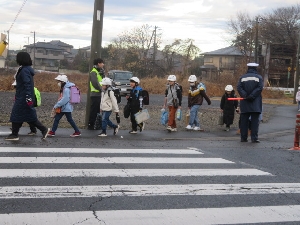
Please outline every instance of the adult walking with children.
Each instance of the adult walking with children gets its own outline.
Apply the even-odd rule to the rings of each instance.
[[[240,128],[241,134],[241,142],[248,142],[248,129],[249,119],[251,116],[251,139],[252,143],[259,143],[258,135],[259,121],[259,117],[262,111],[262,95],[261,95],[263,88],[263,81],[262,76],[257,73],[257,67],[260,65],[256,63],[247,63],[248,68],[247,73],[241,76],[238,82],[237,88],[239,95],[245,99],[240,101],[241,124]]]

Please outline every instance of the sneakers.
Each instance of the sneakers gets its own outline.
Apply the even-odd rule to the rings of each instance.
[[[49,131],[47,136],[52,137],[56,136],[55,135],[55,132],[51,131]]]
[[[194,129],[192,130],[197,131],[201,131],[201,128],[199,127],[194,127]]]
[[[108,135],[106,133],[102,132],[97,136],[102,137],[106,137]]]
[[[226,132],[230,131],[230,128],[229,127],[225,127],[224,131],[228,131]]]
[[[130,134],[137,134],[137,131],[133,130],[129,131]]]
[[[50,132],[50,128],[48,128],[42,132],[42,138],[44,141],[47,137],[49,132]]]
[[[140,124],[139,123],[140,131],[141,133],[143,131],[145,126],[145,122],[144,122]]]
[[[36,135],[37,132],[36,132],[31,131],[27,134],[31,136],[33,135]]]
[[[185,128],[188,130],[192,130],[193,129],[191,125],[189,125]]]
[[[81,136],[81,133],[79,132],[74,132],[74,133],[69,136],[72,137],[76,137]]]
[[[177,132],[177,128],[171,128],[172,133],[173,132]]]
[[[5,138],[5,140],[14,141],[20,140],[19,139],[18,135],[11,134]]]
[[[170,131],[172,130],[172,127],[171,126],[167,126],[167,130]]]
[[[117,127],[114,128],[114,130],[113,134],[116,135],[117,134],[120,127],[118,124]]]

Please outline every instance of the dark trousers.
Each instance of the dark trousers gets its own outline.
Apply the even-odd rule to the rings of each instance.
[[[41,131],[42,132],[48,129],[43,125],[41,123],[39,120],[37,120],[33,122],[28,122],[29,126],[31,127],[35,127]],[[19,130],[22,126],[23,122],[18,123],[14,122],[12,122],[12,134],[16,135],[17,136],[18,136]]]
[[[251,140],[253,141],[258,140],[259,119],[259,117],[260,113],[241,113],[241,123],[240,127],[241,135],[241,140],[247,140],[248,136],[249,120],[249,119],[251,115]]]
[[[91,96],[90,99],[91,104],[90,107],[89,124],[89,127],[92,128],[93,128],[96,120],[97,114],[98,113],[100,113],[100,107],[101,97],[99,96]]]
[[[135,116],[134,115],[138,112],[140,111],[138,110],[136,111],[131,111],[130,115],[130,119],[132,124],[132,130],[137,131],[137,128],[138,126],[141,127],[143,126],[143,123],[137,124],[136,119],[135,121]]]

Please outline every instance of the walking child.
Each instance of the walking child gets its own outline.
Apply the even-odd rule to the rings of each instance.
[[[230,129],[230,125],[232,125],[234,120],[235,111],[239,110],[238,109],[238,101],[236,100],[228,100],[228,98],[236,98],[235,92],[232,85],[227,85],[225,88],[225,92],[221,99],[220,106],[220,107],[223,112],[223,123],[225,124],[225,128],[224,131],[229,131]]]
[[[169,75],[167,79],[168,81],[167,90],[166,88],[165,95],[165,99],[163,108],[164,108],[168,107],[169,111],[169,115],[168,122],[167,130],[170,131],[176,132],[177,131],[176,120],[175,114],[176,114],[177,109],[181,109],[182,97],[182,92],[180,87],[176,82],[176,76],[174,75]]]
[[[132,125],[132,127],[131,131],[128,132],[131,134],[137,134],[137,128],[139,127],[141,133],[143,131],[145,126],[145,122],[138,124],[137,123],[135,119],[135,114],[143,109],[143,101],[142,90],[143,90],[139,85],[140,81],[138,77],[133,77],[131,78],[130,79],[130,85],[132,89],[129,95],[125,96],[128,101],[127,103],[129,107],[130,113],[130,118]]]
[[[72,106],[70,102],[71,98],[71,90],[70,88],[76,85],[73,83],[68,81],[68,79],[66,75],[59,75],[54,79],[58,81],[58,85],[60,88],[60,96],[58,102],[54,105],[53,110],[56,111],[53,124],[51,131],[49,131],[48,136],[55,136],[55,133],[58,127],[59,122],[61,118],[65,115],[68,121],[75,131],[74,133],[69,136],[74,137],[82,136],[72,117],[73,106]]]
[[[200,123],[198,117],[198,112],[203,102],[203,97],[207,101],[208,105],[211,105],[211,101],[207,95],[206,96],[205,88],[197,82],[197,79],[195,75],[190,75],[188,81],[190,85],[188,97],[188,107],[190,111],[190,118],[189,123],[186,128],[188,130],[192,130],[199,131],[204,130],[200,128]]]
[[[109,118],[113,110],[117,115],[119,111],[119,110],[116,97],[115,96],[112,87],[111,88],[112,83],[111,79],[107,78],[103,78],[101,83],[102,87],[101,99],[100,108],[100,113],[102,113],[102,132],[97,136],[103,137],[107,136],[107,131],[106,133],[107,126],[110,126],[114,130],[113,134],[115,135],[117,134],[119,129],[119,125],[116,125],[111,122]]]

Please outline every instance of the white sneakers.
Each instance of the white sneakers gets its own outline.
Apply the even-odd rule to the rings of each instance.
[[[194,127],[194,129],[192,130],[196,131],[200,131],[201,130],[200,127]]]
[[[185,128],[188,130],[192,130],[193,129],[191,125],[189,125]]]

